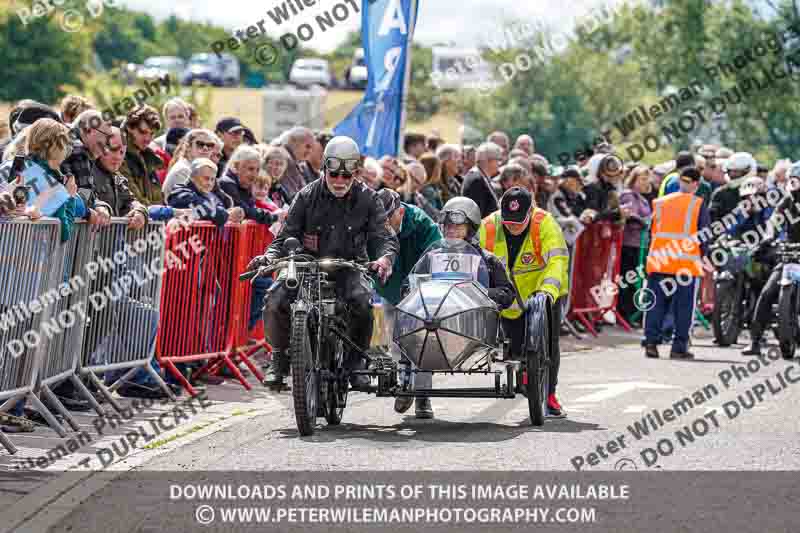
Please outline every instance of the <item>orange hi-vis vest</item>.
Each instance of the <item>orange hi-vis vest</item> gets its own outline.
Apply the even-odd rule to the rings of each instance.
[[[702,256],[697,236],[699,215],[703,199],[692,194],[676,192],[657,199],[653,201],[654,210],[651,231],[651,243],[647,261],[647,273],[656,273],[689,275],[695,277],[703,277]]]

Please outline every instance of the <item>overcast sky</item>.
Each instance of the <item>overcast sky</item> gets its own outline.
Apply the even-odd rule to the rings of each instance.
[[[592,12],[592,7],[621,4],[621,0],[419,0],[420,5],[415,41],[428,45],[438,42],[452,42],[458,46],[475,46],[485,43],[485,35],[490,32],[501,33],[503,21],[520,21],[543,22],[568,32],[577,17],[582,17]],[[128,7],[147,12],[159,19],[174,13],[180,17],[200,21],[209,21],[233,31],[266,19],[265,26],[270,35],[278,36],[303,23],[311,23],[317,33],[305,46],[325,52],[335,49],[349,31],[358,30],[360,26],[360,14],[350,10],[350,17],[323,33],[318,30],[314,17],[329,10],[339,3],[349,5],[342,0],[318,0],[316,5],[301,12],[279,27],[267,16],[267,11],[283,4],[284,0],[266,0],[262,2],[246,0],[120,0]],[[364,0],[356,0],[359,4]]]

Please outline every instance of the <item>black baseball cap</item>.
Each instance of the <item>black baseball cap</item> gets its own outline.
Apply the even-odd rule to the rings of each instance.
[[[22,125],[31,125],[41,118],[47,118],[52,119],[62,124],[61,116],[52,107],[42,104],[35,104],[23,108],[16,117],[16,122]]]
[[[532,196],[528,190],[518,187],[512,187],[501,197],[501,214],[503,222],[523,223],[528,218],[529,212],[532,206]]]
[[[692,166],[687,166],[680,170],[680,178],[686,177],[692,181],[697,182],[701,180],[701,176],[700,172],[696,167]]]
[[[172,153],[183,138],[184,136],[188,134],[190,130],[188,128],[178,127],[169,129],[166,135],[165,142],[165,147],[169,153]]]
[[[224,133],[242,130],[246,129],[245,128],[239,119],[234,117],[227,117],[222,119],[218,122],[216,126],[215,131]]]
[[[377,193],[377,197],[382,204],[384,210],[384,214],[388,217],[398,208],[401,207],[401,196],[395,191],[387,188],[383,188]]]

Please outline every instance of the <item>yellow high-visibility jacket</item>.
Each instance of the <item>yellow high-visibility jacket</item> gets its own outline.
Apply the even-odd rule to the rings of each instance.
[[[561,228],[550,213],[539,208],[534,208],[529,227],[529,238],[525,240],[513,266],[513,277],[509,274],[509,278],[515,285],[524,303],[534,292],[542,291],[551,295],[554,302],[558,297],[568,295],[569,283],[569,252]],[[496,211],[485,218],[482,222],[479,233],[481,247],[495,254],[503,263],[509,272],[509,252],[502,224],[501,213]],[[502,312],[501,316],[511,319],[516,319],[522,315],[522,311],[516,298],[512,306]]]

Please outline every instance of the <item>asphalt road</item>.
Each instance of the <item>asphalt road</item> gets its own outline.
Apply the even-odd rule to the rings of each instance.
[[[376,398],[360,393],[352,394],[340,427],[320,425],[313,436],[301,438],[297,433],[289,393],[276,394],[276,409],[267,417],[254,419],[228,428],[146,464],[146,470],[190,469],[195,470],[488,470],[606,470],[619,469],[720,470],[792,470],[800,468],[800,446],[796,438],[800,431],[800,382],[800,359],[793,363],[765,356],[762,360],[740,356],[740,347],[718,348],[705,339],[695,341],[695,361],[646,359],[636,344],[566,354],[562,360],[559,395],[569,418],[546,421],[543,427],[530,426],[526,398],[510,400],[434,399],[435,420],[415,420],[412,407],[405,416],[394,412],[392,399]],[[436,384],[458,386],[465,378],[447,377],[436,380]],[[649,435],[640,429],[645,417]],[[663,453],[656,455],[658,442]]]
[[[800,449],[796,437],[800,430],[800,359],[789,363],[778,358],[745,358],[738,353],[742,346],[718,349],[707,339],[694,340],[695,361],[647,360],[631,335],[614,344],[569,352],[562,359],[559,395],[569,416],[537,428],[529,424],[527,399],[497,400],[434,399],[435,420],[420,420],[393,412],[393,400],[353,393],[340,427],[319,426],[313,437],[298,437],[289,393],[260,395],[258,414],[231,423],[152,457],[142,455],[136,465],[90,475],[43,502],[18,531],[96,531],[136,533],[203,529],[193,516],[200,501],[172,501],[171,486],[195,483],[234,486],[246,479],[258,486],[274,482],[353,482],[420,481],[460,479],[468,483],[489,479],[506,483],[524,478],[528,470],[527,481],[563,483],[631,482],[634,498],[624,501],[591,501],[605,520],[541,526],[540,531],[796,531],[797,518],[788,518],[798,481],[791,471],[800,469]],[[375,527],[330,527],[283,523],[273,531],[375,531]],[[217,523],[206,531],[259,531],[258,523],[227,525]],[[722,478],[726,473],[696,475],[693,471],[750,471],[744,476]],[[463,378],[437,378],[435,386],[465,386]],[[529,523],[488,529],[516,531],[530,530]],[[421,529],[383,527],[382,532]],[[484,531],[476,523],[462,531]],[[454,531],[442,524],[436,531]]]

